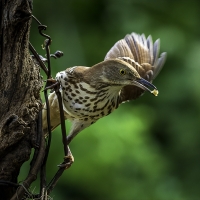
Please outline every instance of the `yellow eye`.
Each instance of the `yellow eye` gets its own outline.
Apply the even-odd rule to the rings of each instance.
[[[121,75],[125,75],[126,73],[127,72],[123,69],[120,69],[120,73]]]

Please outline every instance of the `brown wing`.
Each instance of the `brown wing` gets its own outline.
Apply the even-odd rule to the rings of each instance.
[[[124,39],[118,41],[110,50],[107,54],[104,60],[117,58],[125,61],[132,65],[137,71],[140,75],[143,78],[151,82],[153,81],[160,71],[166,59],[166,53],[162,53],[159,58],[159,54],[160,42],[159,38],[154,44],[150,35],[147,39],[144,34],[140,35],[136,34],[137,33],[134,33],[126,35]],[[129,85],[131,86],[126,86],[121,90],[120,97],[120,103],[130,100],[138,98],[145,91],[138,87]]]

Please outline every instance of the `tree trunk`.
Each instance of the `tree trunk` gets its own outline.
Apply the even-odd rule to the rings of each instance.
[[[25,161],[29,160],[30,154],[36,138],[38,113],[41,107],[40,91],[42,84],[38,66],[34,65],[29,53],[29,34],[31,21],[32,7],[32,0],[14,0],[12,1],[0,0],[1,8],[0,45],[1,43],[0,52],[0,180],[8,181],[17,183],[17,178],[19,174],[20,168]],[[0,198],[5,200],[10,198],[16,192],[16,188],[8,186],[0,186]]]

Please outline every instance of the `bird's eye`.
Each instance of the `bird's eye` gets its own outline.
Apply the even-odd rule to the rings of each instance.
[[[125,75],[126,73],[127,72],[123,69],[120,69],[120,73],[121,75]]]

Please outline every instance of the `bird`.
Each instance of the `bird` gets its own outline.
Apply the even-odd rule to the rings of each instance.
[[[154,43],[150,34],[146,39],[144,34],[138,34],[134,32],[126,35],[123,39],[116,42],[106,55],[103,61],[91,67],[81,66],[76,66],[68,68],[65,70],[57,73],[55,79],[60,85],[60,89],[65,119],[71,121],[72,124],[71,129],[66,139],[68,144],[72,141],[74,137],[84,129],[90,126],[103,117],[108,115],[118,108],[120,104],[136,99],[142,95],[146,91],[156,96],[158,95],[158,90],[152,83],[162,68],[166,60],[167,52],[160,53],[160,39],[157,39]],[[54,90],[48,97],[50,110],[51,131],[53,130],[61,123],[57,96]],[[47,117],[46,104],[44,104],[43,111],[43,131],[47,133]]]

